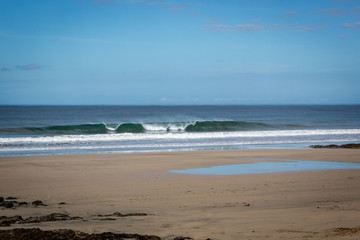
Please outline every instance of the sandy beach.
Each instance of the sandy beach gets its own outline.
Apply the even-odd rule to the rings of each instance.
[[[244,239],[360,239],[360,170],[335,170],[222,176],[177,174],[168,172],[174,170],[265,161],[271,161],[265,159],[284,159],[314,161],[328,161],[360,163],[360,149],[300,149],[298,150],[251,150],[125,154],[57,156],[0,157],[0,196],[4,198],[13,197],[19,202],[29,203],[40,199],[45,206],[35,206],[31,204],[9,208],[2,207],[0,216],[20,216],[24,219],[58,213],[80,218],[66,221],[56,221],[25,223],[16,222],[8,226],[1,226],[0,230],[19,228],[39,228],[43,230],[64,229],[71,229],[89,233],[113,232],[118,233],[133,233],[159,236],[163,239],[173,239],[178,236],[212,240]]]

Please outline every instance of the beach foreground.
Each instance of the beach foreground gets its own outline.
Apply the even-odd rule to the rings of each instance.
[[[175,170],[264,161],[272,161],[264,159],[280,159],[347,162],[360,163],[360,149],[301,149],[299,150],[255,150],[162,153],[56,156],[10,157],[0,157],[0,196],[5,198],[10,197],[17,198],[13,208],[0,207],[0,216],[21,216],[21,220],[14,221],[8,226],[1,226],[0,230],[19,228],[39,228],[43,230],[68,229],[90,233],[134,233],[144,235],[155,235],[165,239],[173,239],[178,236],[189,237],[196,239],[351,239],[360,239],[360,170],[337,170],[221,176],[177,174],[168,171]],[[42,221],[40,216],[63,217],[63,221]],[[43,204],[30,204],[36,200],[41,200]],[[29,204],[17,204],[24,201]]]

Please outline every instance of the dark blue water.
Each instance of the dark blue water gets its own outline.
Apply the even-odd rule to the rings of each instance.
[[[259,148],[294,148],[305,147],[311,144],[360,142],[360,105],[354,106],[0,106],[0,156],[59,154],[111,153],[169,151],[217,150]]]

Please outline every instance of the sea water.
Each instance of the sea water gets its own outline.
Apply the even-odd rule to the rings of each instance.
[[[253,159],[258,161],[258,162],[243,164],[237,164],[214,166],[209,167],[205,168],[199,168],[180,170],[171,170],[172,173],[185,174],[208,175],[233,175],[256,174],[272,173],[289,172],[309,171],[330,170],[359,169],[360,169],[360,163],[333,162],[321,161],[314,161],[292,160],[271,159],[265,159],[259,158],[257,159]],[[264,160],[266,160],[269,162],[264,162]]]
[[[360,142],[360,105],[349,105],[343,106],[334,106],[0,106],[0,156],[48,155],[75,154],[124,153],[213,150],[224,150],[266,148],[303,148],[313,144],[320,144]]]

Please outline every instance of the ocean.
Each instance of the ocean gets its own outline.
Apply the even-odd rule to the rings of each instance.
[[[0,106],[0,156],[56,155],[117,153],[160,152],[218,150],[292,148],[306,148],[310,145],[317,144],[329,144],[360,143],[360,105],[336,105],[302,106],[296,105],[282,106],[270,106],[263,106]]]

